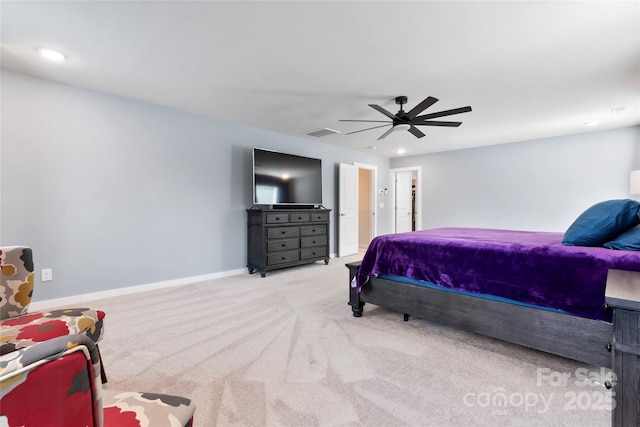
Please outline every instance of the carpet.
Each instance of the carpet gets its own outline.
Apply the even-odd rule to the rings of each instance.
[[[266,278],[248,274],[85,303],[106,311],[105,337],[100,346],[109,382],[106,387],[120,390],[151,391],[189,397],[196,402],[195,426],[610,426],[611,393],[601,385],[610,371],[415,318],[403,323],[402,314],[366,304],[363,318],[354,318],[348,305],[348,271],[344,265],[361,257],[357,256],[332,259],[328,266],[321,263],[269,272]]]

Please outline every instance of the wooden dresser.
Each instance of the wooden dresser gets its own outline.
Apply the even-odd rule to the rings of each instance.
[[[250,274],[256,270],[260,271],[262,277],[266,276],[266,271],[311,263],[322,260],[328,265],[329,259],[330,235],[330,209],[265,209],[253,208],[247,209],[248,221],[248,239],[247,266]]]

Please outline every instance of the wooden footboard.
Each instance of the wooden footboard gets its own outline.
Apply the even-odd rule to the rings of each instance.
[[[377,278],[372,278],[360,293],[350,286],[350,303],[355,317],[361,316],[364,305],[367,302],[423,319],[457,327],[461,329],[514,343],[602,367],[611,367],[611,346],[613,331],[611,323],[523,306],[404,283]],[[346,264],[355,276],[359,263]]]
[[[617,404],[613,412],[613,425],[618,426],[638,425],[639,420],[640,342],[637,335],[640,324],[640,272],[610,273],[607,285],[607,302],[614,314],[613,324],[550,311],[527,307],[373,277],[360,293],[351,285],[361,262],[346,264],[349,269],[349,303],[355,317],[361,317],[365,303],[370,303],[419,318],[444,324],[598,366],[612,368],[618,380],[614,385],[615,396]]]

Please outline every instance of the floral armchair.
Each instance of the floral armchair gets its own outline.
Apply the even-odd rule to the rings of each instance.
[[[124,392],[102,389],[100,378],[100,359],[94,342],[85,335],[70,335],[55,338],[0,356],[0,426],[53,427],[192,427],[195,405],[191,400],[181,397],[150,393]]]
[[[96,344],[103,338],[105,312],[89,308],[74,308],[28,313],[34,286],[34,268],[32,252],[30,248],[22,246],[0,247],[0,356],[55,337],[74,334],[82,334],[87,336]],[[101,375],[103,382],[107,381],[103,370]]]

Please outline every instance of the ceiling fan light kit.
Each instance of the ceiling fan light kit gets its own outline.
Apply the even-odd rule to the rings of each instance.
[[[344,122],[387,123],[347,133],[346,135],[384,127],[391,126],[391,128],[386,131],[377,139],[379,140],[384,138],[394,131],[408,131],[416,137],[421,138],[426,135],[415,126],[429,126],[456,127],[460,126],[463,122],[447,121],[442,121],[430,120],[436,118],[468,112],[473,111],[470,106],[463,107],[422,115],[418,115],[438,101],[438,99],[430,96],[425,99],[406,113],[403,109],[403,105],[407,103],[408,99],[406,96],[399,96],[395,98],[396,104],[400,105],[400,109],[398,113],[394,114],[375,104],[369,104],[370,107],[386,116],[389,120],[339,120]]]
[[[406,131],[410,129],[412,125],[404,123],[401,123],[393,126],[394,131]]]

